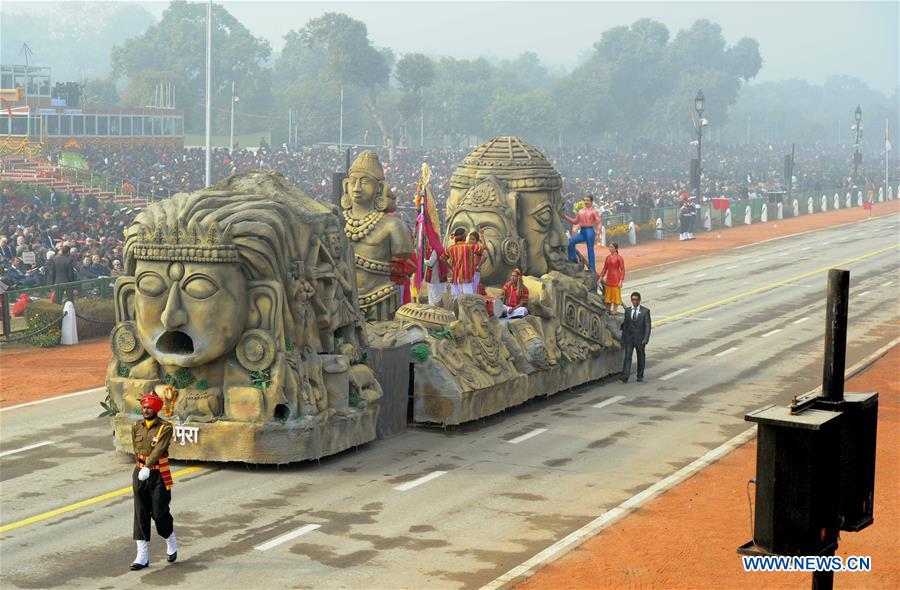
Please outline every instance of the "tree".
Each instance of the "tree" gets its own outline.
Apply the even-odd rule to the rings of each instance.
[[[404,127],[408,121],[422,112],[423,104],[423,90],[434,82],[435,74],[435,67],[431,59],[422,54],[413,53],[404,55],[398,62],[395,71],[394,76],[403,92],[399,102],[400,124]]]
[[[326,78],[343,86],[355,87],[364,92],[364,107],[381,131],[383,141],[389,144],[391,159],[393,155],[393,138],[388,122],[378,104],[379,92],[388,85],[392,55],[376,49],[368,38],[366,24],[339,13],[327,13],[321,17],[309,21],[297,34],[311,48],[318,47],[324,49]]]
[[[145,104],[150,96],[146,90],[163,81],[174,81],[176,105],[184,109],[186,129],[198,132],[203,129],[206,64],[206,24],[207,6],[176,0],[169,5],[156,25],[149,27],[144,34],[127,40],[123,45],[112,49],[113,79],[125,77],[129,80],[122,97],[132,105]],[[271,91],[267,70],[262,66],[272,51],[267,41],[254,36],[221,5],[213,4],[213,47],[212,60],[213,102],[219,130],[226,130],[230,111],[231,83],[235,81],[241,100],[241,110],[250,113],[251,117],[265,117],[271,109]]]
[[[83,93],[82,97],[83,105],[88,106],[103,106],[107,107],[119,105],[119,98],[115,82],[109,78],[88,79],[84,84],[82,91]]]

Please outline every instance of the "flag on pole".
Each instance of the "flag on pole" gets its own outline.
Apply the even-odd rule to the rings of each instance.
[[[440,229],[438,213],[430,192],[430,169],[427,164],[423,162],[421,176],[417,188],[415,202],[418,213],[416,223],[416,268],[411,291],[412,299],[416,301],[424,275],[424,265],[428,258],[427,253],[432,249],[436,251],[439,256],[444,256],[445,251],[439,237]]]

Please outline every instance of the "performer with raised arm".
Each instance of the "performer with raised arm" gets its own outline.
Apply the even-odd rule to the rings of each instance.
[[[579,232],[571,236],[568,245],[568,256],[570,261],[577,262],[577,255],[576,244],[585,242],[587,251],[589,267],[592,274],[596,274],[594,246],[596,241],[597,229],[602,222],[600,216],[593,205],[593,199],[592,195],[586,195],[583,200],[583,206],[574,217],[563,214],[563,216],[568,222],[579,226]]]

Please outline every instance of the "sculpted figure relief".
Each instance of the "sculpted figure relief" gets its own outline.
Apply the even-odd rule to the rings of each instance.
[[[341,204],[343,211],[345,235],[352,241],[355,254],[356,282],[359,295],[359,303],[365,317],[372,317],[377,320],[390,320],[400,304],[399,293],[396,285],[390,281],[392,259],[397,258],[405,260],[413,253],[413,243],[408,230],[402,220],[386,214],[394,210],[394,198],[389,189],[380,160],[374,151],[366,150],[357,157],[350,167],[348,177],[344,180]]]
[[[125,232],[124,260],[126,273],[116,281],[116,326],[110,339],[114,355],[106,378],[111,400],[117,409],[116,427],[130,419],[143,393],[154,390],[167,402],[162,413],[180,422],[219,423],[295,424],[302,429],[316,423],[324,423],[345,404],[350,391],[332,391],[319,375],[323,355],[342,359],[337,365],[349,367],[357,363],[367,344],[363,317],[358,309],[351,250],[341,228],[337,210],[311,200],[276,173],[248,172],[196,193],[181,194],[149,206]],[[260,457],[253,445],[239,449],[245,456],[218,456],[205,446],[214,433],[204,434],[200,445],[207,458],[222,460],[295,460],[289,451],[277,457],[270,448]]]
[[[527,275],[540,276],[554,269],[572,276],[580,274],[580,264],[568,262],[565,232],[561,219],[563,203],[561,195],[561,178],[546,158],[535,148],[517,137],[499,137],[486,142],[469,153],[451,177],[451,189],[446,211],[448,238],[458,227],[470,232],[480,226],[484,228],[486,257],[481,273],[481,281],[490,286],[500,287],[514,267],[521,267]]]

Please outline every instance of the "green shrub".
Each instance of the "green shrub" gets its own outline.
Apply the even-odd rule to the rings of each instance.
[[[109,299],[86,298],[74,300],[76,311],[77,321],[77,332],[80,340],[103,337],[108,337],[115,324],[115,308],[113,300]]]
[[[91,298],[75,299],[76,321],[79,340],[84,340],[109,336],[115,324],[115,309],[113,300]],[[43,300],[32,300],[25,311],[26,317],[36,314],[48,319],[37,326],[43,325],[62,314],[63,306]]]
[[[58,319],[62,312],[62,306],[51,303],[47,301],[37,300],[32,300],[28,305],[25,312],[25,316],[27,319],[27,330],[29,333],[37,330]],[[61,332],[59,322],[52,327],[40,333],[36,333],[28,339],[32,345],[40,347],[51,347],[59,344]]]

